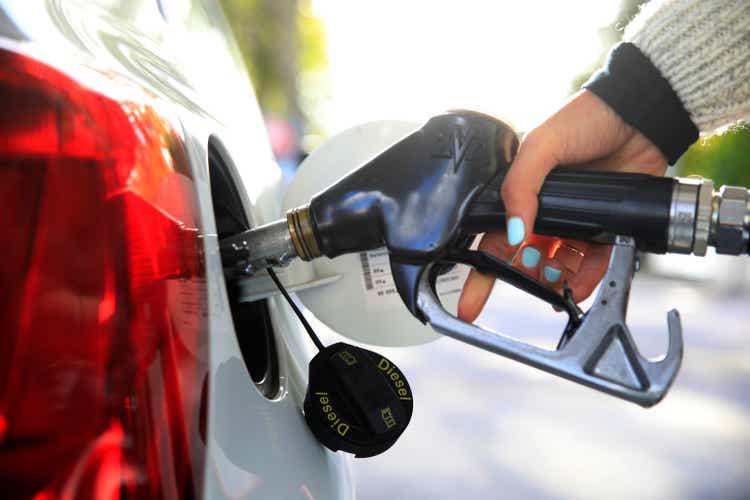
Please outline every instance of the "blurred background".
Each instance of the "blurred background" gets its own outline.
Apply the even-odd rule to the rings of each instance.
[[[628,321],[645,354],[655,356],[666,350],[666,309],[680,307],[687,346],[682,371],[669,397],[649,411],[609,398],[447,339],[414,348],[384,350],[409,376],[418,400],[411,426],[395,447],[383,456],[355,462],[359,498],[479,498],[750,498],[750,267],[746,259],[712,256],[705,258],[674,256],[649,258],[634,283]],[[641,2],[627,0],[531,1],[497,2],[466,0],[460,3],[428,1],[221,0],[253,80],[275,154],[286,180],[291,180],[300,161],[329,135],[366,121],[381,119],[421,120],[449,108],[477,109],[509,120],[519,131],[530,130],[575,91],[603,61],[609,47],[616,43]],[[672,175],[704,175],[721,184],[750,186],[750,127],[739,125],[698,141],[668,173]],[[498,285],[479,322],[539,345],[552,346],[560,321],[550,310]]]

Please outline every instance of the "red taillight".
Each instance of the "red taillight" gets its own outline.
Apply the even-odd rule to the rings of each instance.
[[[205,280],[196,195],[183,143],[168,123],[146,105],[109,98],[85,87],[49,66],[8,51],[0,51],[0,258],[0,490],[5,495],[43,498],[188,497],[201,491],[204,444],[200,437],[202,397],[207,368]]]

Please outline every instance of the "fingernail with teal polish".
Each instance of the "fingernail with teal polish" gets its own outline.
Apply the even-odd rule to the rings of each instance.
[[[559,279],[561,275],[561,271],[555,268],[548,266],[544,266],[544,275],[545,279],[549,282],[555,282]]]
[[[522,252],[521,262],[524,267],[528,268],[532,268],[536,267],[539,262],[540,258],[540,252],[535,248],[531,246],[525,246]]]
[[[513,246],[520,244],[524,240],[525,234],[525,229],[523,220],[519,217],[511,217],[508,221],[507,225],[507,229],[508,243]]]

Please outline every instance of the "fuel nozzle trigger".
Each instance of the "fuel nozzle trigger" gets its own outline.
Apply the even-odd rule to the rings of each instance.
[[[668,312],[669,340],[667,354],[659,361],[650,361],[640,354],[625,321],[629,293],[636,262],[636,248],[632,238],[618,236],[615,240],[609,266],[593,305],[583,315],[567,294],[560,294],[498,260],[481,252],[467,251],[448,252],[446,260],[471,265],[482,272],[488,273],[567,312],[569,319],[556,350],[552,351],[539,348],[465,322],[447,313],[438,300],[434,290],[434,273],[429,272],[434,263],[426,265],[420,276],[417,297],[418,315],[435,330],[456,339],[626,400],[648,407],[660,401],[669,389],[680,367],[683,349],[680,319],[677,310]]]

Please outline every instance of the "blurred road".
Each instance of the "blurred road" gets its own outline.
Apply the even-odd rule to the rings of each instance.
[[[354,461],[360,500],[391,499],[621,499],[748,499],[750,493],[750,293],[715,293],[696,283],[664,279],[639,273],[633,286],[628,323],[644,355],[656,356],[666,348],[666,310],[676,306],[680,308],[684,326],[685,352],[681,372],[666,400],[649,410],[598,393],[447,338],[420,347],[377,349],[398,363],[409,378],[415,397],[415,412],[407,432],[389,452],[376,458]],[[542,346],[552,347],[563,320],[550,309],[500,284],[479,323]]]

